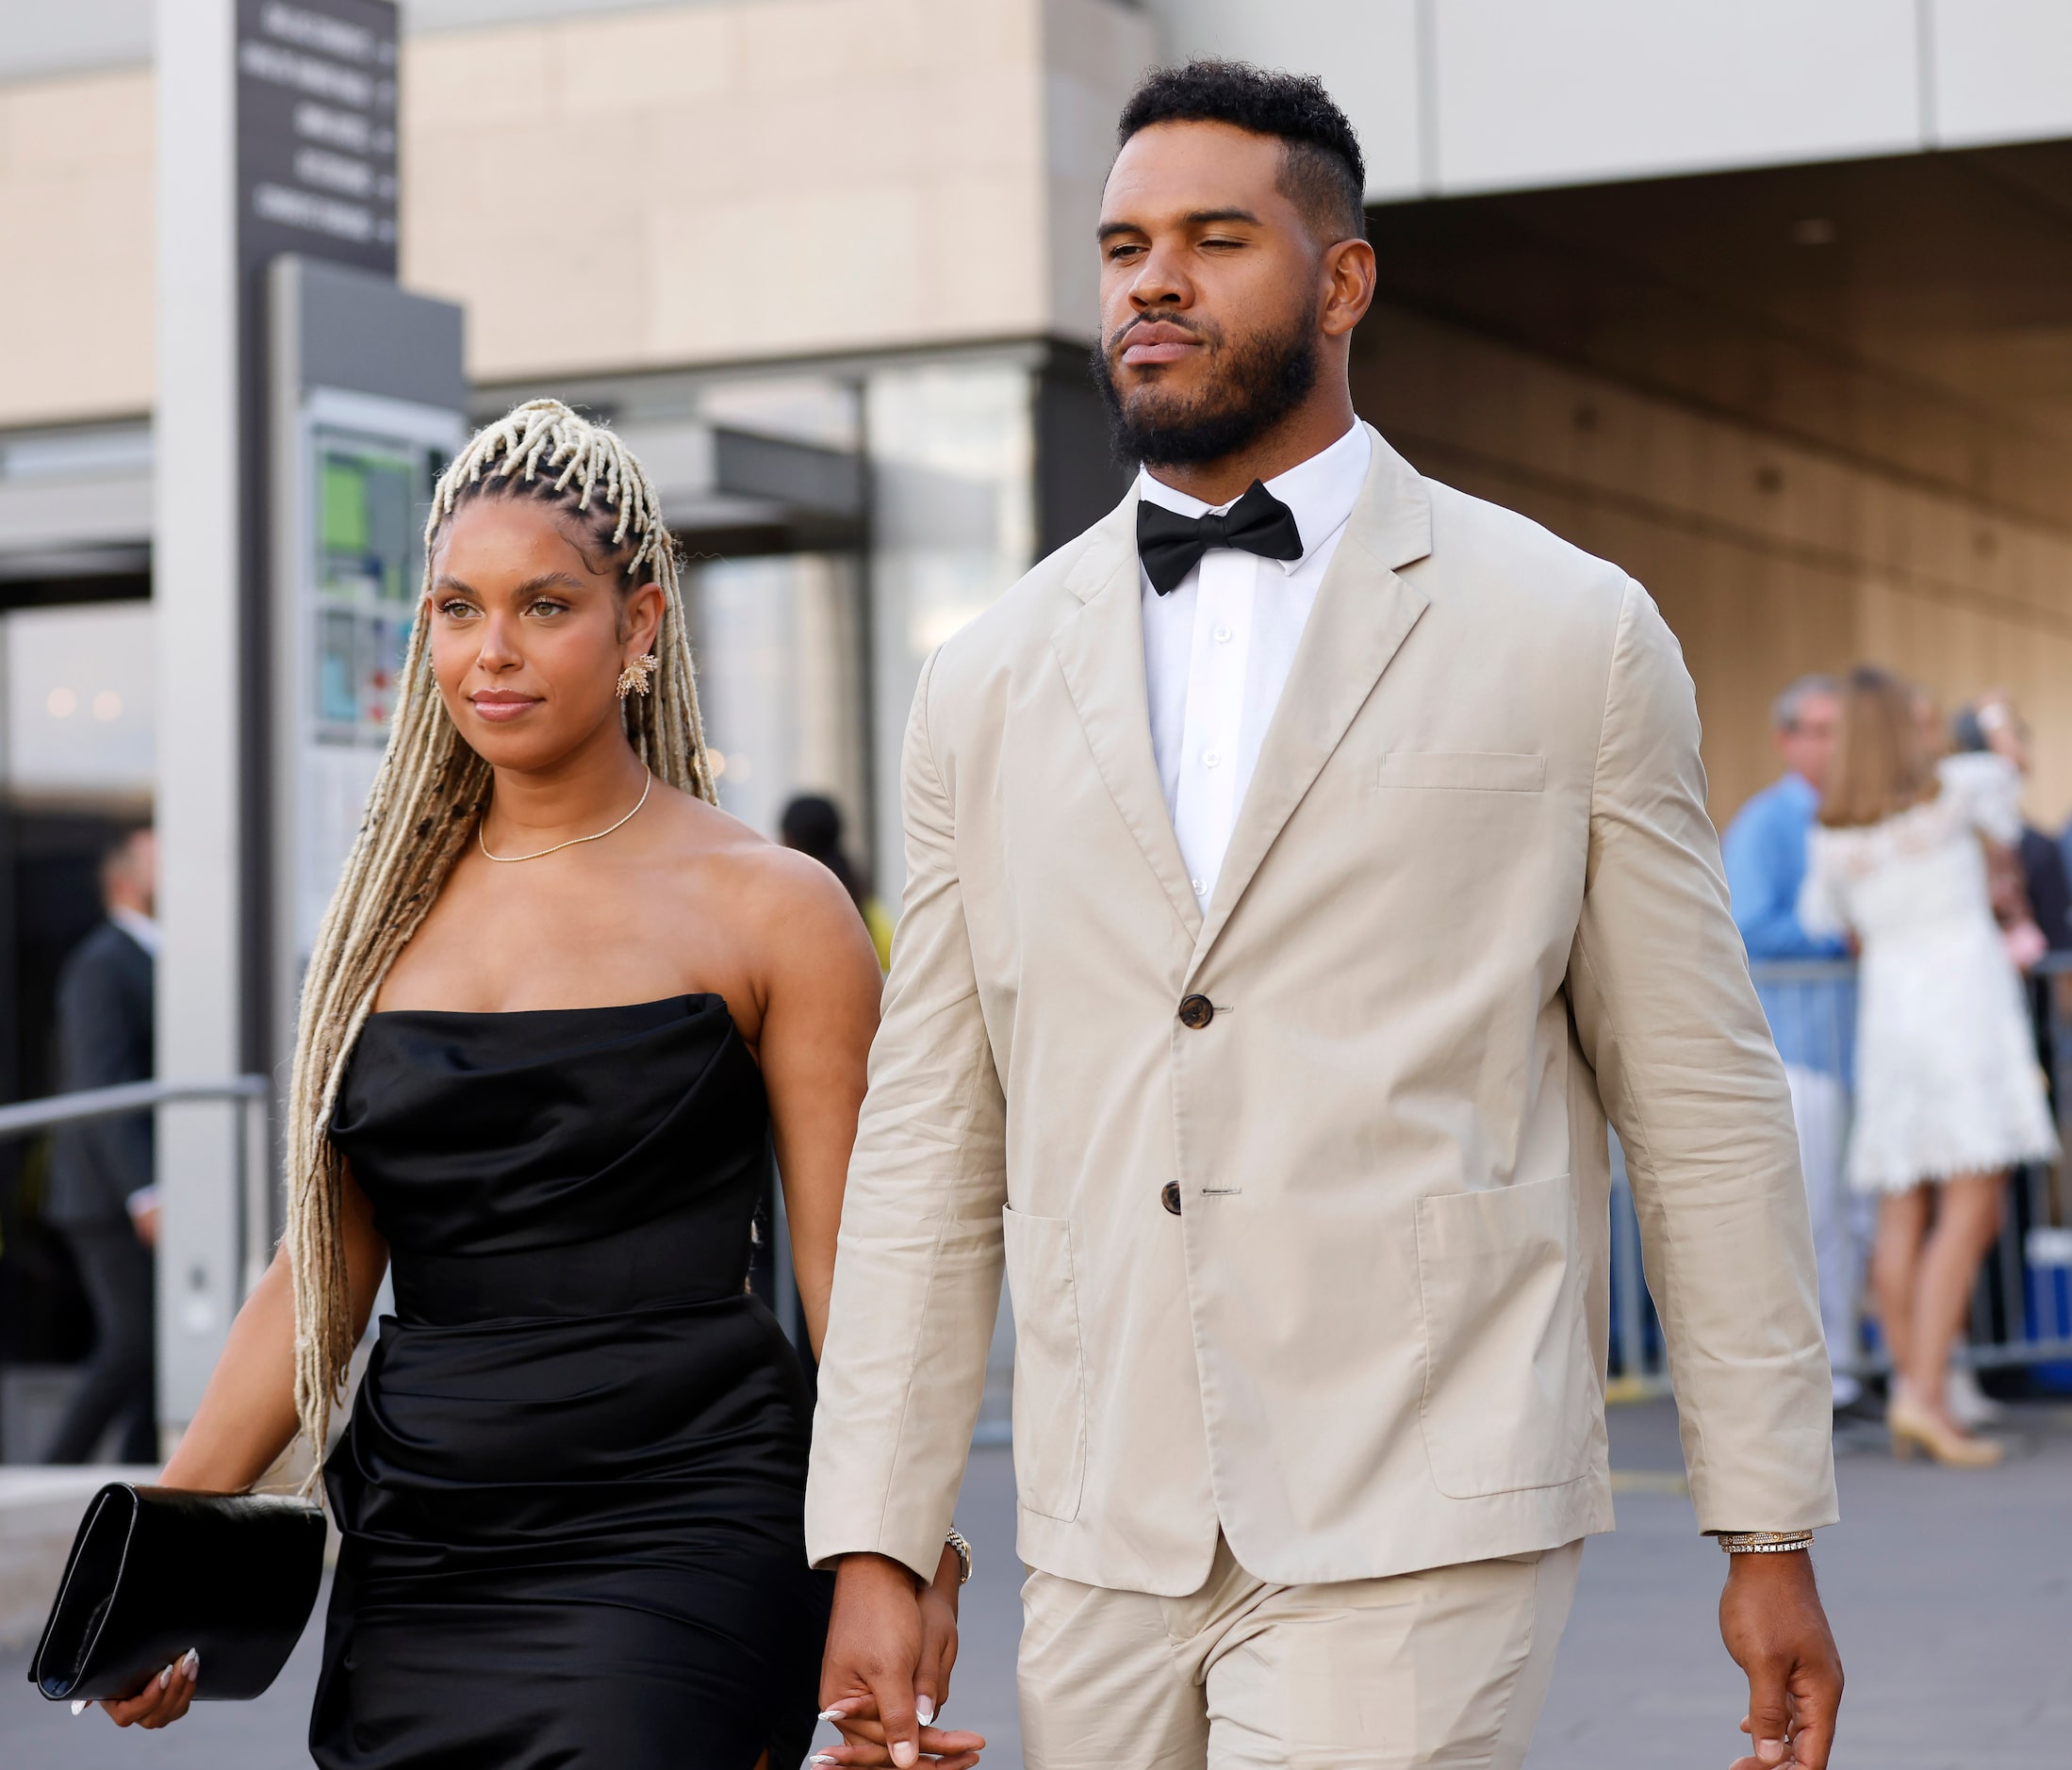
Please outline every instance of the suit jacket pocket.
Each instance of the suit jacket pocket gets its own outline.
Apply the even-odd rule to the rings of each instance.
[[[1375,785],[1383,789],[1427,789],[1537,793],[1544,789],[1546,762],[1543,755],[1481,752],[1401,751],[1387,752],[1380,757]]]
[[[1586,1323],[1585,1290],[1572,1178],[1565,1176],[1460,1194],[1427,1196],[1417,1203],[1417,1244],[1425,1352],[1422,1429],[1435,1482],[1443,1494],[1459,1499],[1568,1483],[1587,1473],[1597,1394]]]
[[[1003,1210],[1004,1251],[1016,1330],[1012,1425],[1019,1503],[1033,1513],[1062,1521],[1075,1519],[1080,1503],[1086,1463],[1087,1415],[1084,1372],[1069,1220],[1031,1216],[1006,1206]]]

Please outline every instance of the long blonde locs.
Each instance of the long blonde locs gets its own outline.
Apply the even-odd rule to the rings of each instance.
[[[353,848],[319,930],[302,992],[288,1104],[286,1244],[294,1285],[296,1411],[301,1431],[321,1463],[332,1411],[344,1383],[355,1339],[341,1220],[344,1162],[328,1134],[340,1083],[386,975],[424,919],[486,807],[492,774],[450,719],[432,673],[426,617],[441,530],[461,504],[478,497],[541,499],[584,526],[584,541],[603,546],[623,567],[628,587],[654,581],[664,591],[665,610],[654,647],[659,668],[650,692],[626,701],[627,735],[644,764],[666,783],[716,804],[713,773],[704,745],[676,550],[650,482],[617,434],[554,401],[534,399],[479,431],[438,478],[425,531],[423,596],[403,666],[387,745]]]

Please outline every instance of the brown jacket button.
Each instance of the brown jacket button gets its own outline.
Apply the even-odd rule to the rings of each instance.
[[[1215,1007],[1206,995],[1192,992],[1181,1000],[1178,1010],[1178,1017],[1183,1024],[1190,1028],[1198,1030],[1207,1027],[1214,1018]]]
[[[1181,1196],[1177,1181],[1166,1183],[1161,1189],[1160,1197],[1164,1209],[1171,1214],[1177,1216],[1181,1214]]]

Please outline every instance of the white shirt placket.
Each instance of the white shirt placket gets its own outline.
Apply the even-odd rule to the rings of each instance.
[[[1258,562],[1250,552],[1218,549],[1206,554],[1199,565],[1180,768],[1174,815],[1176,831],[1198,903],[1207,908],[1236,818],[1241,739]]]

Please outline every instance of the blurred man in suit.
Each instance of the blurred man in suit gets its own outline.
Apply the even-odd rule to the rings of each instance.
[[[112,1422],[123,1427],[117,1453],[125,1464],[156,1462],[154,1336],[155,1247],[158,1223],[152,1114],[141,1112],[67,1127],[56,1139],[48,1215],[71,1246],[95,1318],[96,1345],[47,1457],[52,1464],[88,1461]],[[148,1079],[154,1073],[154,966],[159,937],[155,920],[156,847],[151,829],[131,830],[107,849],[100,871],[106,917],[69,956],[59,978],[58,1004],[60,1088],[73,1091]]]

